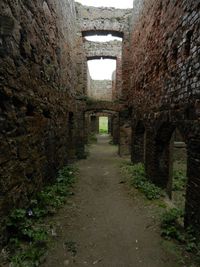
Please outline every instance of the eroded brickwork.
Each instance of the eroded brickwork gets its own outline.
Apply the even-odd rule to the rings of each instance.
[[[6,214],[14,207],[24,206],[34,192],[42,188],[43,184],[53,178],[60,167],[82,156],[89,131],[98,132],[98,116],[104,114],[109,116],[109,128],[115,144],[119,144],[119,152],[121,156],[131,153],[133,162],[144,162],[148,178],[170,192],[171,153],[170,144],[172,135],[178,129],[187,147],[187,173],[188,177],[185,220],[186,225],[198,226],[200,222],[200,196],[200,80],[200,0],[175,1],[147,0],[135,0],[133,9],[122,10],[111,8],[99,8],[83,6],[70,0],[20,1],[2,0],[0,4],[0,144],[0,227]],[[87,68],[87,60],[102,57],[116,59],[117,67],[113,75],[112,81],[92,81]],[[102,43],[91,42],[84,40],[86,35],[99,34],[106,35],[110,33],[123,39],[122,43],[117,41]]]
[[[101,57],[110,58],[115,58],[113,59],[121,58],[122,50],[122,42],[115,40],[116,41],[104,42],[92,42],[85,40],[84,43],[84,48],[86,55],[87,58],[97,58]]]
[[[200,165],[198,164],[200,157],[200,151],[199,147],[200,139],[199,106],[200,88],[199,75],[200,65],[199,61],[200,49],[199,45],[200,39],[200,2],[195,0],[183,1],[157,1],[142,0],[135,2],[131,30],[130,48],[125,53],[130,56],[128,68],[123,74],[127,100],[129,107],[132,107],[133,111],[132,123],[133,127],[133,137],[135,145],[134,150],[141,149],[144,143],[142,160],[144,157],[148,177],[158,184],[164,187],[168,187],[170,171],[170,138],[177,127],[179,129],[187,144],[188,162],[187,170],[188,180],[186,203],[186,213],[185,220],[187,224],[199,225],[200,221],[199,209],[200,201],[199,195],[200,187]],[[141,141],[141,134],[137,130],[137,126],[140,120],[145,127],[145,142]]]
[[[107,8],[103,8],[84,6],[78,3],[76,3],[77,15],[79,19],[80,29],[84,32],[88,31],[89,35],[92,31],[95,32],[102,31],[103,35],[103,31],[107,31],[111,33],[114,32],[120,37],[121,37],[129,32],[129,26],[128,24],[129,18],[131,14],[131,9],[123,9]]]
[[[77,53],[81,51],[80,39],[78,43],[76,34],[77,30],[75,7],[73,1],[51,1],[20,1],[15,2],[2,0],[0,4],[0,94],[1,101],[0,106],[0,189],[0,213],[1,221],[11,208],[23,205],[29,201],[29,197],[36,191],[41,188],[42,184],[55,177],[56,171],[71,159],[75,157],[76,149],[70,145],[76,143],[76,123],[77,111],[75,99],[78,87],[80,94],[83,89],[77,86],[79,81],[77,73],[81,73],[81,68],[78,64]],[[73,123],[73,130],[69,129]]]

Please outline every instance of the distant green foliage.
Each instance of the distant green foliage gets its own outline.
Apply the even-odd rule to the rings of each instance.
[[[7,227],[10,237],[8,246],[10,251],[10,259],[12,267],[32,267],[39,266],[41,256],[43,256],[47,248],[49,239],[49,233],[50,229],[42,223],[44,217],[56,212],[56,210],[62,206],[65,203],[66,197],[72,195],[71,189],[73,184],[75,180],[75,175],[76,169],[71,166],[67,166],[60,170],[57,178],[55,183],[51,185],[45,187],[41,192],[37,194],[36,198],[30,201],[30,205],[28,209],[16,209],[12,211],[7,222]]]
[[[139,163],[134,165],[132,164],[128,164],[123,167],[123,168],[128,174],[130,178],[130,184],[141,191],[141,192],[145,194],[145,195],[149,200],[158,199],[162,196],[163,196],[163,191],[158,187],[146,178],[144,167],[145,166],[141,163]]]
[[[107,134],[108,132],[108,117],[99,117],[99,133],[102,134]]]

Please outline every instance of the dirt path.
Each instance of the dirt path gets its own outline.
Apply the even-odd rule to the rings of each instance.
[[[124,267],[172,267],[181,266],[176,263],[175,257],[164,250],[161,244],[162,240],[160,237],[158,229],[149,206],[144,204],[136,198],[131,198],[126,189],[126,186],[120,183],[122,179],[119,168],[121,160],[117,155],[117,148],[108,144],[108,137],[98,137],[98,143],[91,147],[90,156],[87,160],[80,161],[78,165],[80,169],[80,176],[74,196],[71,201],[72,203],[61,210],[57,218],[57,226],[60,229],[55,241],[55,247],[51,250],[43,267],[77,266]]]

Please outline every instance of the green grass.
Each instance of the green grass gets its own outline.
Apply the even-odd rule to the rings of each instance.
[[[108,117],[99,117],[99,133],[102,134],[107,134],[108,132]]]
[[[72,188],[75,178],[76,169],[71,166],[67,166],[59,171],[56,181],[52,184],[45,187],[42,191],[37,194],[35,198],[31,200],[28,208],[17,209],[13,210],[8,219],[7,224],[7,229],[10,236],[7,247],[9,256],[10,266],[15,267],[35,267],[40,265],[40,259],[46,252],[51,239],[50,237],[52,229],[51,229],[50,225],[45,223],[45,218],[56,213],[59,208],[66,202],[66,198],[72,195]]]

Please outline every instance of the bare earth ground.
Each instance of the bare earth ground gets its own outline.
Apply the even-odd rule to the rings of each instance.
[[[55,234],[54,246],[49,252],[43,267],[77,266],[82,267],[86,266],[113,267],[171,267],[184,266],[177,263],[177,255],[162,245],[163,241],[159,233],[159,226],[153,214],[152,205],[147,205],[141,196],[130,196],[127,185],[120,183],[123,179],[120,173],[120,164],[123,160],[117,156],[117,148],[108,144],[109,138],[106,136],[98,136],[98,144],[92,145],[90,151],[90,155],[87,160],[82,160],[77,164],[80,170],[78,182],[76,183],[75,195],[65,207],[59,211],[58,215],[53,220],[57,226],[57,230]]]

